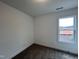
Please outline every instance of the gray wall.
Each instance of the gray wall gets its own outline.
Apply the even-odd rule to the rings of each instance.
[[[9,6],[1,2],[0,3],[0,59],[9,59],[17,54],[29,46],[33,43],[33,31],[34,33],[33,26],[33,18],[32,17],[17,10],[16,9]]]
[[[58,39],[57,37],[59,36],[57,36],[58,32],[57,33],[58,29],[58,19],[62,17],[73,16],[77,16],[77,12],[78,14],[77,9],[77,8],[73,9],[72,9],[60,12],[56,13],[53,13],[45,15],[39,16],[35,18],[35,43],[42,45],[44,45],[50,47],[59,49],[67,51],[74,53],[77,53],[77,39],[76,37],[75,43],[62,43],[58,42],[57,38]],[[77,18],[76,20],[78,20]]]

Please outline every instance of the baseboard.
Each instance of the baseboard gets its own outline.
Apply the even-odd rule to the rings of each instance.
[[[66,51],[55,48],[50,47],[43,45],[35,43],[32,45],[36,45],[48,48],[53,49],[57,51],[63,52],[69,54],[77,56],[79,55],[68,51]]]
[[[13,54],[10,59],[12,59],[16,56],[21,53],[25,50],[27,49],[35,43],[33,43],[29,44],[29,45],[24,47],[20,49],[18,49],[18,51],[15,51],[17,52]]]
[[[54,48],[49,47],[44,45],[34,43],[32,44],[26,48],[21,49],[20,51],[21,52],[15,55],[17,56],[15,56],[11,59],[15,59],[15,57],[19,56],[17,55],[22,56],[25,52],[25,51],[29,49],[29,47],[37,45],[38,46],[39,46],[52,49],[57,51],[62,52],[73,55],[78,56],[78,54],[76,54],[66,51]]]

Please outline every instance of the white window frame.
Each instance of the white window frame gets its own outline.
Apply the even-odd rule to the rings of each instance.
[[[76,16],[69,16],[67,17],[63,17],[58,19],[58,41],[64,43],[75,43],[76,36],[75,38],[76,34],[75,32],[76,30],[77,29],[76,26],[77,28],[76,24],[77,24],[76,20]],[[75,39],[71,42],[66,42],[62,40],[63,41],[60,41],[59,36],[60,35],[59,32],[60,32],[59,29],[59,23],[60,19],[65,18],[71,18],[69,17],[74,17],[74,38],[72,39]]]

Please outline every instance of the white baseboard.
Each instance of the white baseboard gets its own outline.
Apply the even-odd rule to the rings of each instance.
[[[29,43],[29,44],[24,46],[21,48],[20,48],[15,52],[13,53],[15,54],[13,54],[9,57],[6,59],[11,59],[12,58],[24,50],[33,44],[34,43]]]

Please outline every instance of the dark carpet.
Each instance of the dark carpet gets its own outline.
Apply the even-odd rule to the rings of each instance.
[[[56,50],[57,49],[54,49],[42,46],[34,44],[35,45],[30,46],[28,49],[24,50],[24,51],[13,58],[11,59],[78,59],[78,56],[73,54],[68,53]]]

